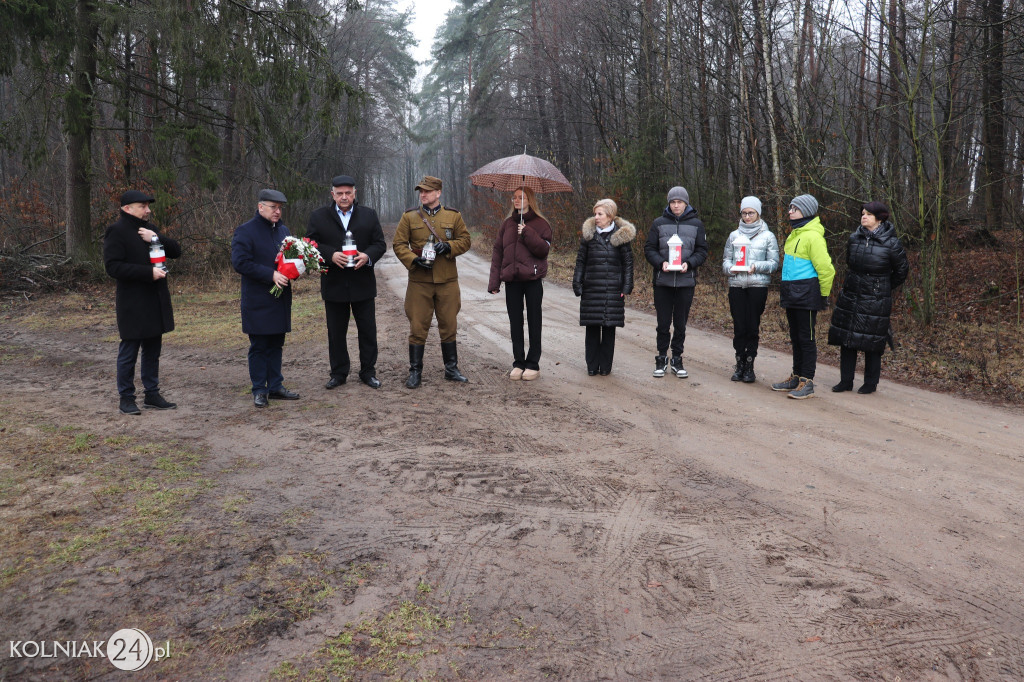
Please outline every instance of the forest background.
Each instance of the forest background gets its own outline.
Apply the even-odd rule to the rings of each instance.
[[[526,152],[551,160],[570,179],[577,192],[544,197],[542,205],[555,230],[555,277],[571,266],[580,225],[596,198],[612,196],[625,217],[644,227],[662,211],[669,186],[684,184],[707,225],[713,251],[701,283],[706,304],[694,306],[695,323],[730,332],[719,262],[722,244],[737,222],[739,197],[756,193],[765,204],[765,218],[783,240],[787,199],[804,192],[817,196],[841,283],[847,238],[865,201],[882,200],[892,206],[894,223],[912,255],[913,271],[897,302],[893,320],[900,343],[885,371],[901,377],[986,398],[1021,403],[1024,392],[1022,261],[1024,214],[1024,15],[1021,0],[860,0],[459,0],[437,24],[426,78],[418,79],[410,12],[394,2],[369,0],[1,0],[0,13],[0,196],[0,286],[9,305],[33,305],[40,292],[105,282],[98,256],[103,230],[115,215],[116,197],[129,186],[155,194],[154,221],[184,244],[187,254],[175,270],[198,281],[227,273],[231,231],[252,214],[257,187],[276,186],[291,199],[284,221],[301,234],[309,211],[327,201],[327,180],[341,171],[357,177],[361,200],[391,222],[416,201],[411,188],[424,173],[445,179],[445,203],[460,208],[485,247],[506,208],[506,197],[470,187],[468,173],[496,158]],[[768,339],[784,343],[781,320],[769,316]],[[638,282],[650,278],[641,257]]]

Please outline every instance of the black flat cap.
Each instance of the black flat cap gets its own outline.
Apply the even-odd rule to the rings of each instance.
[[[128,190],[120,196],[120,206],[126,206],[135,203],[151,203],[156,200],[152,197],[138,190]]]
[[[337,175],[332,180],[332,186],[336,187],[343,186],[350,186],[355,187],[356,185],[355,179],[351,176],[347,175]]]
[[[258,201],[268,201],[277,203],[286,204],[287,200],[284,194],[279,191],[271,189],[262,189],[258,195]]]

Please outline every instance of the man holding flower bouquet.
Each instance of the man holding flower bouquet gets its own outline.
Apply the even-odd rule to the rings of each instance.
[[[291,400],[297,400],[301,396],[283,387],[282,358],[285,335],[291,331],[291,292],[289,278],[275,267],[282,242],[290,235],[288,228],[281,223],[282,206],[288,202],[283,192],[264,188],[258,195],[257,213],[252,219],[236,228],[231,247],[231,261],[234,268],[241,276],[241,309],[242,329],[249,337],[248,365],[255,407],[267,407],[269,398]],[[271,286],[282,291],[278,297],[271,291]]]
[[[332,203],[313,211],[308,220],[307,237],[316,241],[321,253],[328,263],[327,271],[321,279],[321,295],[324,302],[328,335],[330,375],[325,387],[328,391],[345,383],[351,367],[346,338],[350,316],[354,318],[357,330],[360,366],[359,379],[374,390],[382,386],[375,373],[378,351],[375,315],[375,299],[377,292],[374,267],[386,252],[387,246],[376,211],[356,202],[355,178],[341,174],[332,179]]]

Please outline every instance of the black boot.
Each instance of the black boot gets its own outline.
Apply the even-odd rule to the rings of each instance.
[[[731,377],[731,381],[737,382],[742,380],[745,369],[745,361],[741,355],[736,355],[736,363],[735,367],[734,372]]]
[[[406,383],[406,388],[416,388],[420,386],[423,366],[423,358],[425,346],[423,345],[409,344],[409,361],[410,363],[409,376]]]
[[[445,369],[445,379],[460,382],[468,382],[468,378],[462,375],[458,367],[457,342],[454,341],[441,344],[442,355]]]
[[[754,383],[756,380],[756,376],[754,372],[754,356],[747,356],[742,375],[742,381],[745,383]]]

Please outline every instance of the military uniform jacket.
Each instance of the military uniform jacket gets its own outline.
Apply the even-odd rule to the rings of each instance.
[[[432,217],[423,210],[423,213],[432,224],[439,237],[450,245],[451,251],[445,255],[437,257],[432,268],[423,268],[413,264],[432,234],[421,216],[419,208],[410,209],[404,213],[398,225],[393,242],[393,249],[396,256],[409,270],[409,281],[439,284],[458,280],[458,274],[455,258],[468,251],[471,245],[471,238],[459,211],[444,206]]]
[[[377,293],[374,267],[385,254],[387,246],[377,214],[373,209],[354,203],[349,223],[349,227],[358,250],[369,255],[369,263],[358,269],[340,267],[333,263],[332,258],[335,252],[341,251],[345,238],[345,230],[338,214],[336,205],[333,201],[330,205],[314,210],[309,217],[306,237],[317,242],[319,251],[327,264],[326,273],[320,277],[322,300],[337,302],[363,301],[374,298]]]

